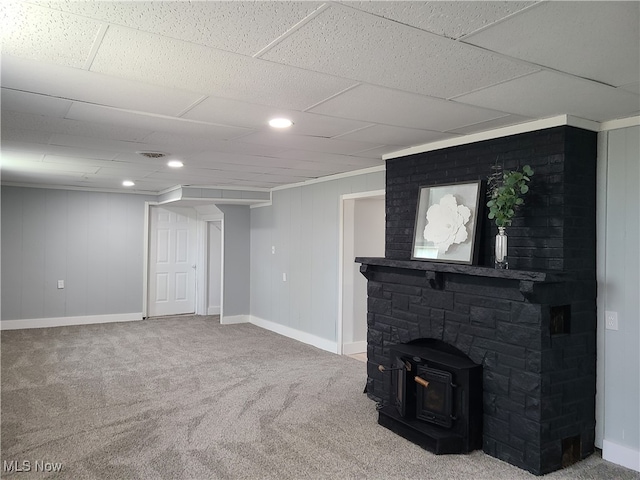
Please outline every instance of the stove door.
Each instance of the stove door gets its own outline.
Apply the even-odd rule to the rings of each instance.
[[[417,390],[416,417],[422,420],[438,425],[449,428],[453,427],[453,381],[452,374],[446,371],[429,368],[425,366],[418,366],[417,370],[417,374],[414,378]]]

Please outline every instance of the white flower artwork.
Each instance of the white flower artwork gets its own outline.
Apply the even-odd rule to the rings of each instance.
[[[426,215],[427,221],[423,234],[425,240],[432,242],[437,249],[439,254],[445,253],[454,244],[460,244],[467,240],[468,234],[466,226],[471,217],[471,211],[466,205],[458,205],[455,195],[447,194],[441,198],[440,202],[429,207]]]

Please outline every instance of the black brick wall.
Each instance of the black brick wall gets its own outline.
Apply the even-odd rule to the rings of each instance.
[[[510,269],[555,272],[563,279],[537,283],[530,291],[517,279],[443,272],[442,288],[434,289],[423,270],[379,266],[368,267],[368,393],[371,398],[384,402],[388,397],[388,380],[377,368],[379,364],[388,364],[388,346],[423,338],[435,338],[453,345],[484,367],[484,452],[539,475],[562,468],[563,440],[579,438],[582,458],[594,450],[596,345],[595,276],[596,133],[569,127],[559,127],[387,160],[386,205],[386,260],[410,260],[419,186],[424,186],[486,179],[497,159],[507,170],[530,164],[535,171],[525,203],[508,229]],[[493,243],[497,228],[487,219],[482,223],[479,266],[493,266]],[[551,307],[567,306],[567,333],[552,333]]]
[[[419,187],[485,179],[492,173],[491,167],[498,161],[507,170],[519,168],[529,163],[535,171],[525,203],[508,229],[510,267],[518,269],[564,271],[595,271],[595,186],[597,133],[563,126],[393,159],[386,161],[386,243],[385,258],[404,260],[410,259]],[[495,225],[481,212],[482,223],[479,265],[493,266],[493,242],[497,231]]]

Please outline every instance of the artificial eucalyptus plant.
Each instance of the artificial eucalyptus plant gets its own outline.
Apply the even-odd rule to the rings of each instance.
[[[489,201],[486,203],[489,210],[488,218],[495,221],[496,227],[506,227],[511,225],[516,209],[525,203],[522,197],[530,190],[527,184],[534,172],[529,165],[523,166],[521,171],[516,170],[512,171],[504,171],[501,166],[497,165],[493,167],[495,171],[488,179],[488,191]]]

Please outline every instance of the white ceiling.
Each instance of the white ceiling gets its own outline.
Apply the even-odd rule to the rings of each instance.
[[[567,114],[598,122],[640,114],[640,2],[553,2],[437,1],[325,2],[15,1],[3,0],[0,6],[2,46],[2,184],[42,185],[119,190],[123,179],[136,181],[133,191],[157,193],[176,185],[267,189],[324,176],[382,165],[383,154],[422,144],[552,116]],[[273,131],[266,122],[274,116],[288,116],[295,124],[287,131]],[[169,156],[161,160],[141,157],[136,151],[163,151]],[[185,167],[177,171],[165,166],[168,158],[182,159]]]

